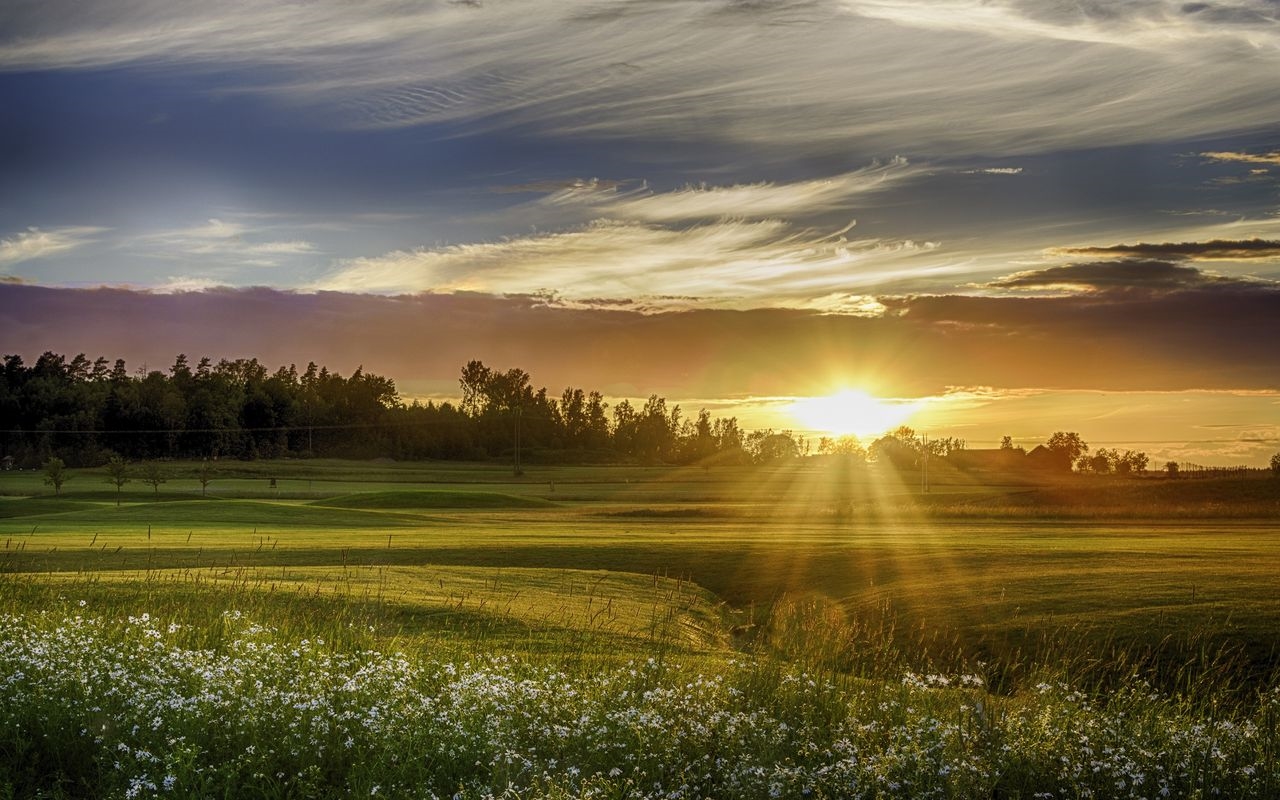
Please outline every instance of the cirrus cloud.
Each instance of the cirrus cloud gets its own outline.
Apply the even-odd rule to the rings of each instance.
[[[766,182],[725,186],[691,186],[671,192],[638,194],[634,192],[617,199],[605,198],[600,204],[609,214],[624,219],[648,222],[667,222],[722,217],[787,217],[837,208],[847,208],[858,202],[864,203],[876,194],[887,191],[923,174],[923,168],[910,165],[906,159],[900,157],[833,177],[779,184]]]
[[[829,233],[795,228],[782,220],[724,220],[678,228],[602,219],[572,230],[507,239],[501,241],[395,251],[379,256],[340,261],[337,270],[309,288],[324,291],[385,293],[477,291],[523,295],[551,288],[569,300],[586,298],[643,299],[651,306],[687,305],[688,298],[698,298],[711,305],[747,306],[768,303],[788,304],[880,283],[909,270],[908,262],[937,248],[936,243],[846,238],[847,229]]]
[[[156,257],[187,260],[194,258],[214,259],[220,266],[240,265],[247,266],[275,266],[285,257],[314,254],[319,251],[313,243],[302,240],[274,240],[267,238],[269,230],[260,226],[251,226],[239,221],[211,218],[204,224],[137,235],[127,242],[144,254]]]
[[[31,228],[0,240],[0,266],[16,264],[22,262],[66,253],[96,241],[96,236],[106,231],[106,228],[89,226],[68,226],[49,229]]]
[[[694,300],[735,306],[777,303],[790,306],[873,309],[863,298],[866,288],[903,275],[908,264],[938,249],[939,243],[849,236],[855,221],[831,233],[796,225],[787,219],[867,206],[876,194],[927,174],[925,169],[898,158],[827,178],[792,182],[688,187],[662,193],[616,181],[586,180],[542,182],[514,187],[518,191],[549,190],[532,206],[606,215],[580,226],[495,241],[403,250],[340,261],[335,271],[309,288],[362,292],[470,291],[527,294],[554,288],[558,302],[574,304],[608,299],[645,300],[645,308],[687,306]]]
[[[681,2],[595,6],[540,0],[524,5],[407,4],[385,0],[355,5],[331,0],[303,4],[108,2],[87,6],[52,1],[9,9],[0,46],[0,69],[23,70],[112,67],[183,68],[213,76],[216,92],[246,92],[277,99],[284,108],[312,111],[339,127],[382,128],[443,124],[476,130],[517,129],[551,135],[705,140],[786,149],[807,145],[841,153],[854,143],[865,152],[1020,153],[1149,141],[1154,130],[1166,139],[1190,139],[1220,132],[1261,129],[1280,121],[1273,99],[1280,52],[1274,4],[1256,0],[1197,9],[1166,0],[1064,6],[1049,2],[846,0],[768,4]]]

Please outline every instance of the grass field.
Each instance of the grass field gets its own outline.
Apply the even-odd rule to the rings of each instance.
[[[751,469],[540,468],[517,478],[498,467],[303,461],[222,465],[205,491],[194,478],[196,465],[176,463],[159,491],[135,481],[118,493],[95,471],[75,473],[56,498],[34,473],[0,473],[0,610],[36,638],[89,625],[103,648],[139,635],[143,614],[170,627],[154,636],[179,652],[233,652],[244,634],[227,619],[266,624],[279,647],[325,639],[324,653],[402,653],[413,659],[464,664],[480,656],[511,658],[493,674],[532,669],[586,681],[656,658],[667,665],[654,690],[696,675],[751,685],[786,713],[829,713],[845,721],[868,686],[903,686],[903,675],[933,676],[911,705],[1001,703],[1006,723],[1037,702],[1092,696],[1101,719],[1136,686],[1155,688],[1143,714],[1203,715],[1229,704],[1277,743],[1272,701],[1280,655],[1280,481],[1053,480],[937,473],[927,494],[914,476],[834,464]],[[472,796],[501,791],[639,796],[602,765],[597,786],[544,756],[539,772],[469,774],[458,779]],[[1027,796],[1131,796],[1123,792],[1063,794],[1042,769],[1003,764],[968,783],[943,782],[940,796]],[[1228,769],[1189,766],[1198,781],[1264,798],[1273,784],[1238,783],[1245,761]],[[789,697],[785,674],[832,686],[826,712]],[[687,796],[751,795],[722,775],[707,784],[664,776],[658,785],[702,787]],[[56,792],[28,772],[10,772],[8,785]],[[783,791],[809,797],[824,783],[811,776]],[[1132,796],[1155,796],[1160,786],[1128,778]],[[306,796],[292,778],[263,796]],[[738,701],[717,694],[707,713],[726,713]],[[1274,751],[1258,753],[1271,766],[1250,774],[1275,778]],[[833,721],[819,736],[831,759]],[[1191,786],[1170,771],[1165,787]],[[345,771],[340,795],[358,786]],[[770,761],[757,742],[752,757]],[[863,796],[826,788],[827,796]]]
[[[1267,505],[1280,502],[1280,481],[1220,481],[978,481],[966,475],[937,476],[926,495],[912,479],[861,469],[780,467],[774,469],[548,468],[515,478],[501,467],[302,462],[238,463],[223,467],[205,492],[180,463],[159,491],[135,481],[118,494],[91,470],[73,477],[55,498],[32,472],[0,475],[0,567],[10,574],[49,574],[62,581],[125,584],[137,577],[169,585],[188,574],[216,591],[223,575],[238,575],[236,585],[352,592],[369,585],[370,571],[397,577],[375,594],[398,622],[397,636],[433,629],[454,608],[483,604],[481,615],[506,614],[548,637],[578,630],[567,599],[524,587],[513,576],[541,571],[653,583],[671,581],[696,588],[708,608],[699,641],[721,648],[759,639],[780,605],[821,605],[825,617],[857,629],[874,628],[931,657],[1009,666],[1068,634],[1080,646],[1150,653],[1195,641],[1198,648],[1234,647],[1255,672],[1273,666],[1280,621],[1280,535]],[[473,584],[497,586],[485,595],[461,586]],[[457,591],[440,589],[444,567]],[[640,654],[651,643],[641,639],[627,654]],[[633,633],[642,626],[633,620],[617,626]]]

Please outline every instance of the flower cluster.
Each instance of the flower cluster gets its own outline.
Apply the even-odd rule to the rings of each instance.
[[[1051,682],[1016,698],[994,698],[971,676],[909,675],[897,684],[811,675],[774,662],[726,661],[685,668],[654,659],[610,669],[566,668],[493,657],[458,663],[372,652],[338,652],[319,638],[288,641],[276,631],[233,616],[223,619],[229,635],[214,649],[183,647],[181,628],[143,615],[120,621],[36,616],[0,618],[0,743],[0,792],[22,796],[54,791],[111,797],[247,796],[483,798],[510,797],[691,798],[1064,797],[1266,797],[1280,785],[1280,769],[1275,762],[1280,696],[1273,692],[1246,716],[1201,712],[1137,686],[1098,700]]]

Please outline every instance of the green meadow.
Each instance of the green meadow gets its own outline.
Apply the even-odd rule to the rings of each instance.
[[[294,669],[342,670],[326,659],[404,657],[417,670],[459,664],[491,679],[584,683],[570,693],[619,692],[591,683],[648,665],[651,692],[719,680],[706,714],[763,713],[790,730],[793,715],[828,715],[792,753],[745,742],[742,763],[794,766],[797,774],[773,781],[686,765],[676,775],[654,764],[602,760],[596,745],[511,744],[501,759],[488,738],[477,766],[405,770],[402,751],[383,753],[384,777],[301,746],[272,780],[254,758],[216,779],[172,762],[146,771],[101,754],[103,746],[172,750],[137,733],[51,748],[9,735],[1,751],[16,765],[2,775],[11,795],[162,794],[180,784],[189,796],[248,793],[263,796],[343,795],[380,786],[406,796],[667,796],[681,786],[686,796],[851,796],[1158,796],[1161,786],[1177,797],[1212,788],[1263,798],[1275,785],[1275,672],[1280,660],[1280,481],[1264,477],[1192,481],[934,474],[926,490],[919,475],[817,460],[758,468],[546,467],[516,477],[500,466],[301,461],[225,463],[202,488],[194,464],[166,463],[167,481],[155,488],[135,478],[118,492],[99,470],[75,471],[56,497],[35,472],[0,473],[0,607],[10,629],[9,670],[29,681],[35,667],[13,667],[18,640],[44,653],[75,631],[80,650],[131,649],[140,636],[175,653],[260,658],[254,636],[303,654],[272,667],[287,684]],[[1070,793],[1060,765],[1047,764],[1051,729],[1037,732],[1012,762],[1000,747],[1027,733],[1021,715],[1066,714],[1063,724],[1100,725],[1120,739],[1155,735],[1125,725],[1202,729],[1207,718],[1254,726],[1231,765],[1202,762],[1191,744],[1181,767],[1136,761],[1112,792]],[[830,784],[818,772],[848,725],[922,725],[921,708],[955,722],[957,740],[920,753],[904,778],[885,765]],[[213,748],[261,748],[262,722]],[[580,718],[635,711],[624,699],[600,699]],[[499,712],[456,708],[449,731]],[[681,739],[670,758],[706,758],[704,744]],[[812,681],[813,691],[797,695],[790,681]],[[436,676],[413,691],[442,692]]]
[[[518,478],[497,466],[289,461],[227,464],[202,492],[193,464],[169,464],[170,479],[156,488],[134,480],[117,493],[97,470],[78,472],[55,497],[34,472],[0,475],[0,564],[12,594],[51,584],[118,596],[141,585],[150,594],[177,591],[186,581],[215,596],[244,591],[372,599],[375,610],[396,622],[387,632],[409,643],[454,618],[523,629],[525,642],[599,630],[625,637],[621,652],[642,653],[653,644],[645,619],[668,611],[657,602],[675,587],[698,620],[698,635],[671,643],[719,652],[755,643],[779,623],[779,610],[811,606],[830,622],[892,635],[896,646],[952,664],[979,659],[1008,670],[1065,636],[1085,647],[1124,650],[1128,655],[1171,654],[1191,639],[1259,670],[1272,667],[1280,616],[1280,535],[1275,524],[1280,491],[1276,480],[1075,480],[1037,483],[1023,477],[979,481],[959,473],[934,476],[926,493],[913,475],[832,465],[699,469],[604,467],[535,469]],[[593,623],[580,602],[613,602]]]

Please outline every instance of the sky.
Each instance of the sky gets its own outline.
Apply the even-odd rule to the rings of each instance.
[[[1221,2],[998,0],[689,1],[209,2],[15,0],[0,7],[0,349],[32,360],[46,349],[166,368],[178,353],[368,370],[394,378],[405,397],[452,397],[465,361],[528,369],[536,386],[597,388],[614,398],[656,394],[755,426],[806,428],[789,410],[797,398],[857,390],[894,401],[916,428],[990,448],[1006,433],[1029,446],[1064,428],[1099,446],[1130,446],[1183,462],[1262,465],[1280,446],[1280,68],[1280,3],[1272,0]]]

